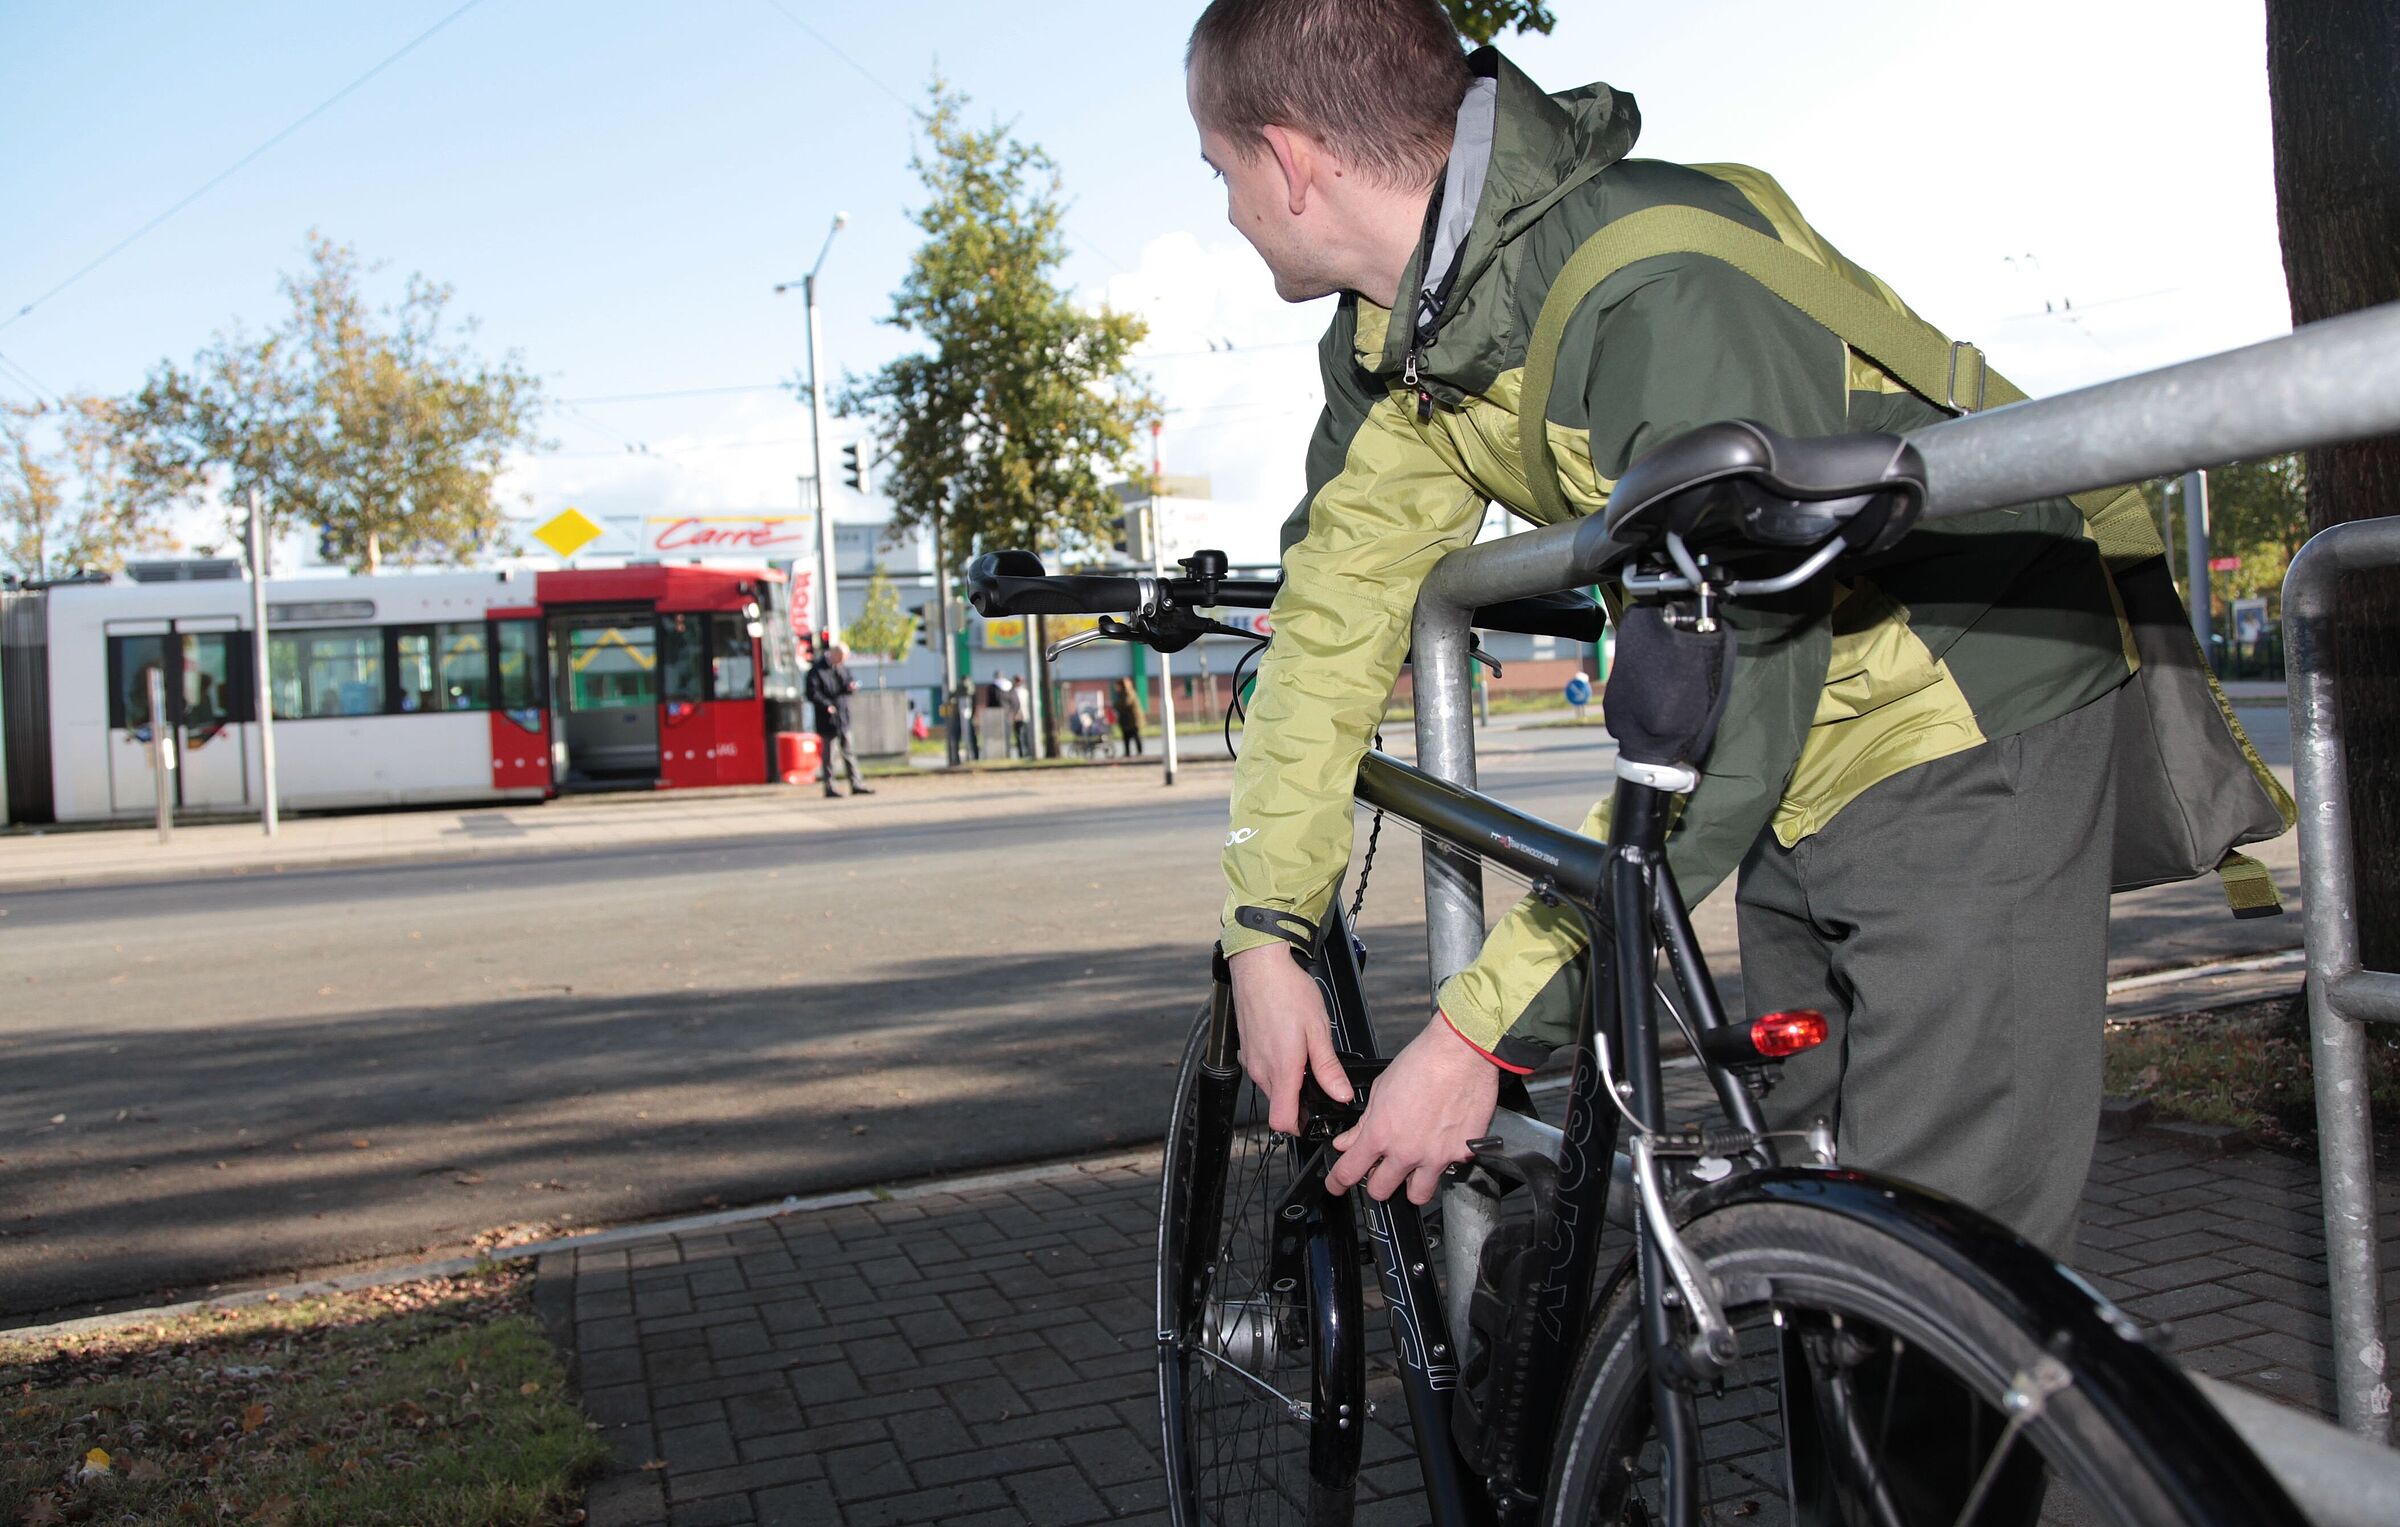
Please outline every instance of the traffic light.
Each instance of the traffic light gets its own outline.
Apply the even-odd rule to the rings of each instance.
[[[844,446],[842,452],[844,459],[844,479],[848,487],[854,491],[865,493],[865,472],[860,443],[854,441]]]
[[[1120,516],[1112,542],[1113,549],[1136,564],[1151,561],[1149,529],[1150,509],[1148,505],[1128,506]]]
[[[912,608],[910,612],[911,617],[915,624],[918,645],[930,649],[933,645],[933,624],[930,618],[935,606],[929,603]]]

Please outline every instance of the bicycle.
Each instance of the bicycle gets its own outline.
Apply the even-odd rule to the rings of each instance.
[[[1794,440],[1737,422],[1708,426],[1663,445],[1630,468],[1577,552],[1590,581],[1616,576],[1627,593],[1608,721],[1619,742],[1609,843],[1593,841],[1371,750],[1357,772],[1358,803],[1516,875],[1587,923],[1589,982],[1560,1124],[1545,1125],[1513,1078],[1471,1167],[1452,1172],[1433,1212],[1323,1190],[1331,1140],[1359,1116],[1382,1065],[1360,987],[1361,949],[1337,894],[1302,961],[1318,982],[1357,1102],[1343,1106],[1307,1084],[1299,1135],[1273,1136],[1242,1067],[1223,957],[1184,1054],[1164,1149],[1157,1292],[1162,1438],[1174,1521],[1346,1524],[1355,1506],[1365,1423],[1365,1263],[1383,1307],[1434,1524],[1815,1521],[1883,1526],[2045,1520],[2205,1524],[2298,1521],[2283,1490],[2185,1377],[2091,1287],[1981,1214],[1898,1181],[1837,1166],[1830,1132],[1772,1135],[1758,1107],[1781,1059],[1824,1038],[1822,1017],[1796,1013],[1727,1021],[1662,851],[1673,801],[1694,788],[1734,654],[1720,611],[1729,603],[1788,590],[1893,544],[1926,510],[1921,464],[1893,435]],[[1228,579],[1222,553],[1185,558],[1182,578],[1048,576],[1030,553],[979,557],[968,579],[983,614],[1103,613],[1099,627],[1073,640],[1134,640],[1174,652],[1208,631],[1243,635],[1204,612],[1270,604],[1272,581]],[[1724,1121],[1669,1123],[1660,1042],[1661,1010],[1681,1029]],[[1550,600],[1483,610],[1475,626],[1589,639],[1597,630],[1591,603]]]

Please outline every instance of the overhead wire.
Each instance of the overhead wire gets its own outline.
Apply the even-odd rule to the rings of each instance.
[[[25,367],[4,353],[0,353],[0,376],[5,376],[17,385],[25,387],[32,391],[37,401],[46,404],[63,404],[63,397],[45,384]]]
[[[96,270],[217,187],[453,23],[483,0],[466,1],[280,130],[57,283],[0,320],[3,331]]]

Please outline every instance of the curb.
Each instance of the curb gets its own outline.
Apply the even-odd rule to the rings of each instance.
[[[468,1273],[477,1268],[531,1261],[558,1254],[609,1248],[662,1235],[688,1235],[747,1223],[881,1202],[897,1202],[1088,1175],[1095,1171],[1147,1164],[1156,1147],[967,1174],[888,1188],[850,1189],[633,1224],[496,1249],[491,1252],[360,1271],[198,1299],[27,1326],[0,1328],[0,1340],[41,1340],[102,1330],[214,1309],[236,1308]]]

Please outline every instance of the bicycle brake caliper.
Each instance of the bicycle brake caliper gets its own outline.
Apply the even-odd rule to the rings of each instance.
[[[1722,1307],[1713,1277],[1697,1265],[1682,1241],[1666,1205],[1660,1185],[1657,1157],[1649,1134],[1636,1131],[1629,1141],[1634,1180],[1643,1218],[1681,1294],[1696,1329],[1684,1355],[1696,1378],[1711,1380],[1738,1358],[1738,1342]]]

